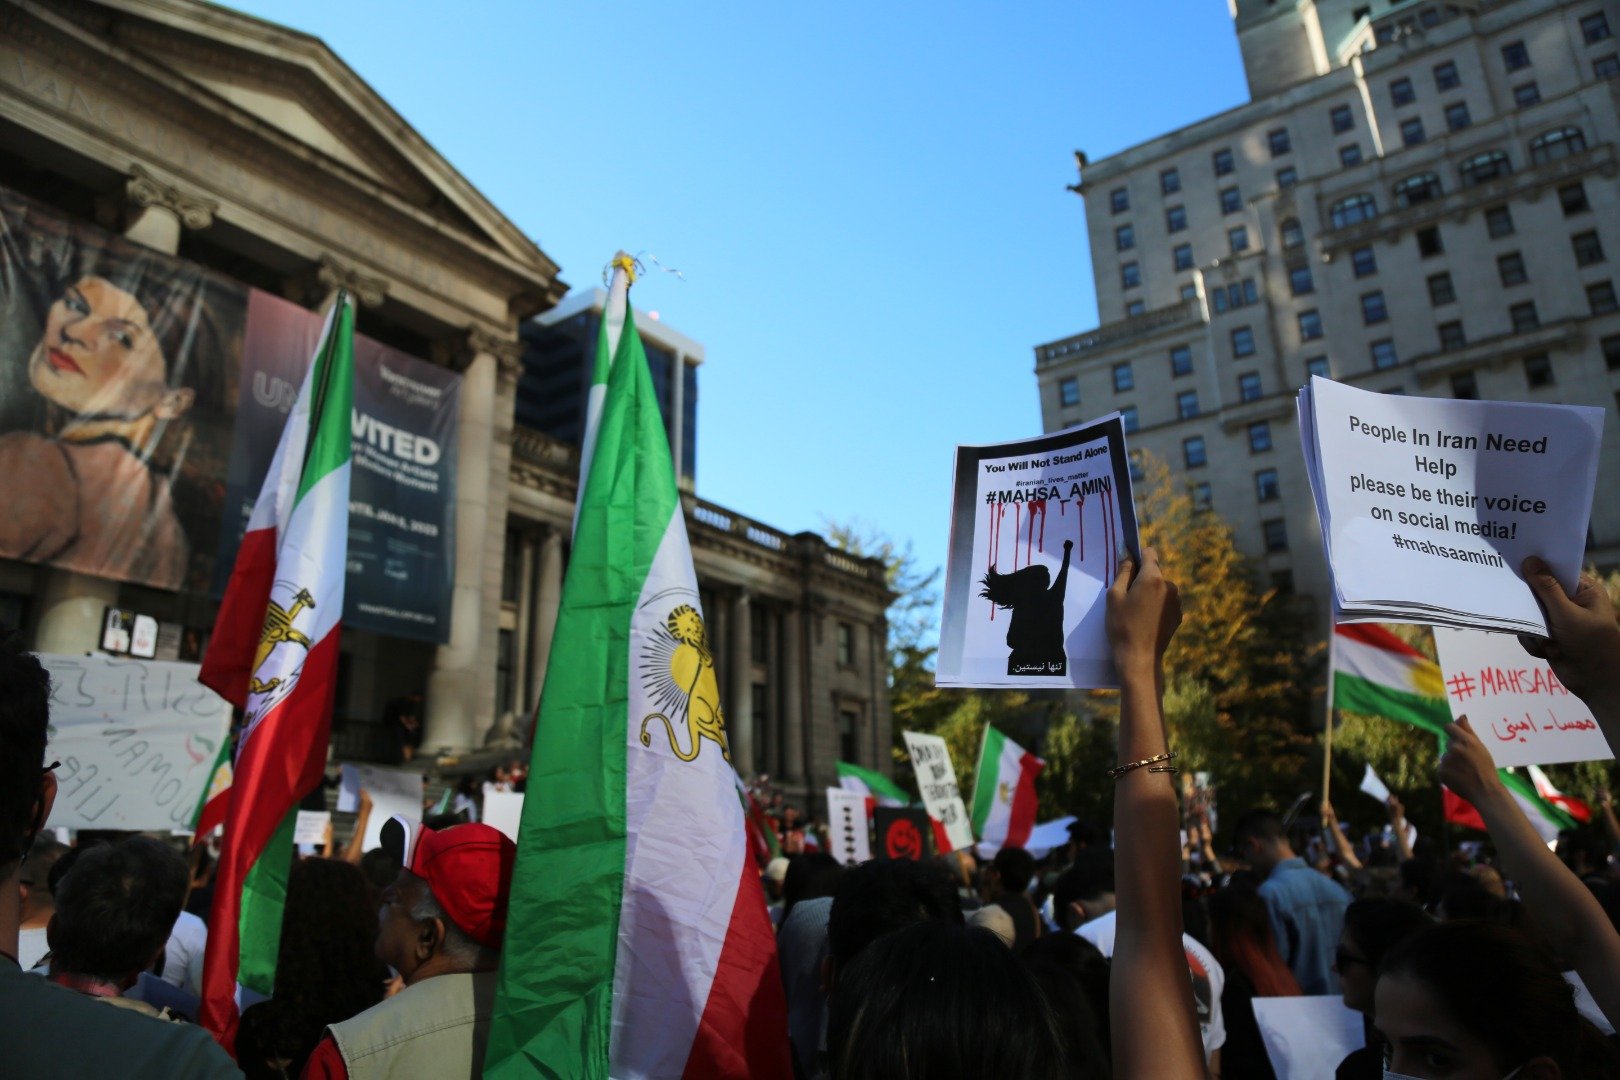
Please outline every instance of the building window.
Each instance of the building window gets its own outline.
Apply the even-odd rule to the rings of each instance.
[[[1199,411],[1196,391],[1189,390],[1177,393],[1177,414],[1179,420],[1187,420],[1199,416]]]
[[[859,763],[858,714],[850,710],[839,710],[839,747],[840,759],[850,763]]]
[[[1369,325],[1387,321],[1388,314],[1384,296],[1381,290],[1364,294],[1360,297],[1361,307],[1365,324]]]
[[[1200,436],[1194,436],[1183,440],[1184,463],[1186,468],[1198,468],[1207,464],[1207,458],[1204,438]]]
[[[1445,272],[1429,276],[1427,283],[1432,306],[1441,306],[1455,302],[1456,297],[1452,280],[1450,274]]]
[[[1161,171],[1160,175],[1161,193],[1167,195],[1181,191],[1181,185],[1178,168],[1171,168]]]
[[[1304,242],[1303,230],[1298,220],[1290,217],[1281,223],[1279,228],[1282,245],[1285,249],[1289,249],[1301,246]]]
[[[1238,381],[1239,394],[1241,402],[1247,402],[1259,399],[1262,395],[1261,377],[1257,372],[1248,372],[1240,375]]]
[[[1271,431],[1269,421],[1258,421],[1248,425],[1248,440],[1251,453],[1259,453],[1271,450],[1272,446]]]
[[[1444,113],[1447,125],[1448,131],[1454,132],[1464,130],[1472,124],[1467,104],[1463,102],[1458,102],[1446,106]]]
[[[1191,283],[1185,283],[1180,286],[1179,295],[1181,300],[1186,301],[1196,299],[1197,295],[1197,289],[1195,285]]]
[[[1601,339],[1600,343],[1605,359],[1607,370],[1620,370],[1620,335],[1612,335]]]
[[[1324,356],[1318,356],[1306,360],[1305,367],[1307,378],[1314,377],[1331,378],[1329,360]]]
[[[1519,252],[1509,252],[1498,257],[1497,262],[1501,284],[1505,287],[1517,286],[1524,283],[1528,280],[1526,268],[1523,258]]]
[[[1113,189],[1110,193],[1110,200],[1111,212],[1117,214],[1128,210],[1130,206],[1128,190],[1124,187]]]
[[[1081,400],[1077,377],[1066,377],[1059,381],[1059,391],[1060,405],[1064,407],[1078,406]]]
[[[1462,323],[1458,320],[1441,324],[1437,327],[1441,351],[1454,351],[1466,347],[1466,339]]]
[[[1125,362],[1113,365],[1112,372],[1113,388],[1116,393],[1126,392],[1134,389],[1134,378],[1130,362]]]
[[[1337,105],[1330,110],[1330,123],[1332,132],[1336,134],[1351,130],[1354,126],[1354,120],[1351,108],[1347,105]]]
[[[1406,207],[1439,198],[1444,193],[1439,177],[1434,172],[1424,172],[1407,177],[1395,185],[1393,189],[1394,199],[1398,207]]]
[[[1289,273],[1289,277],[1291,293],[1296,296],[1309,294],[1314,292],[1314,283],[1309,266],[1302,266],[1292,269]]]
[[[1602,263],[1605,258],[1599,237],[1596,231],[1587,231],[1571,237],[1576,262],[1578,266],[1586,266]]]
[[[1452,375],[1450,381],[1452,396],[1457,399],[1468,400],[1476,400],[1478,396],[1477,378],[1473,372],[1464,372]]]
[[[1532,106],[1539,103],[1541,99],[1537,82],[1532,81],[1513,88],[1513,95],[1516,106],[1523,108]]]
[[[1563,213],[1566,217],[1589,211],[1590,205],[1582,182],[1577,182],[1562,186],[1558,190],[1558,196]]]
[[[1292,166],[1286,166],[1276,171],[1276,180],[1279,188],[1288,188],[1296,185],[1298,181],[1298,177],[1296,169]]]
[[[495,706],[498,714],[503,714],[513,709],[516,681],[515,674],[516,631],[503,629],[498,631],[495,681],[496,697]]]
[[[1408,147],[1421,144],[1427,140],[1421,118],[1414,117],[1401,121],[1400,128],[1403,145]]]
[[[1415,89],[1410,79],[1403,77],[1390,82],[1390,93],[1392,104],[1397,107],[1411,104],[1416,101]]]
[[[1511,174],[1512,170],[1510,160],[1506,154],[1498,149],[1477,154],[1465,160],[1459,167],[1459,173],[1463,187],[1470,187]]]
[[[1580,128],[1571,125],[1541,133],[1531,140],[1529,147],[1532,164],[1540,164],[1560,159],[1582,152],[1586,149],[1584,134]]]
[[[1440,254],[1444,251],[1438,226],[1432,226],[1416,230],[1415,234],[1420,257],[1427,258]]]
[[[1380,339],[1370,343],[1369,350],[1371,359],[1375,370],[1383,370],[1398,365],[1398,357],[1392,339]]]
[[[1219,195],[1221,207],[1223,214],[1228,214],[1242,211],[1242,200],[1239,188],[1232,186],[1220,190]]]
[[[1285,596],[1292,595],[1295,591],[1293,572],[1287,569],[1271,571],[1270,577],[1272,589],[1276,594]]]
[[[1253,278],[1248,278],[1239,283],[1234,283],[1223,288],[1217,286],[1210,294],[1215,313],[1223,313],[1229,309],[1235,310],[1258,303],[1258,292]]]
[[[1138,408],[1133,405],[1127,406],[1120,410],[1123,429],[1127,433],[1135,433],[1139,427],[1139,417]]]
[[[1190,486],[1190,496],[1194,509],[1200,511],[1206,511],[1212,508],[1212,485],[1208,482],[1198,482]]]
[[[1586,286],[1586,292],[1591,314],[1595,316],[1612,313],[1620,309],[1613,284],[1609,281],[1603,281]]]
[[[1248,326],[1243,326],[1232,329],[1230,336],[1234,359],[1250,356],[1255,353],[1255,344],[1252,329]]]
[[[1516,41],[1500,47],[1505,69],[1510,72],[1522,69],[1529,66],[1531,62],[1527,48],[1522,41]]]
[[[1374,219],[1377,214],[1375,198],[1371,194],[1361,193],[1343,198],[1334,203],[1330,210],[1330,220],[1333,228],[1338,229]]]
[[[1509,207],[1503,205],[1487,209],[1485,213],[1488,234],[1492,239],[1512,234],[1515,230]]]
[[[1539,318],[1534,301],[1524,301],[1511,306],[1509,311],[1513,331],[1517,333],[1529,332],[1540,327]]]
[[[1134,248],[1134,230],[1132,224],[1126,224],[1116,228],[1115,232],[1116,246],[1116,251],[1124,251]]]
[[[1289,153],[1291,149],[1291,142],[1288,130],[1284,128],[1270,130],[1267,135],[1271,156],[1274,158]]]
[[[1620,54],[1613,53],[1595,59],[1592,64],[1594,78],[1600,80],[1612,79],[1620,75]]]
[[[1176,271],[1191,270],[1194,264],[1191,244],[1181,244],[1173,248],[1173,264]]]
[[[1360,278],[1372,275],[1378,271],[1375,254],[1371,247],[1365,246],[1352,249],[1351,253],[1351,262],[1355,277]]]
[[[1263,503],[1277,500],[1280,496],[1280,484],[1277,470],[1272,467],[1255,472],[1254,476],[1257,501]]]
[[[853,667],[855,662],[855,634],[853,624],[840,621],[837,625],[837,665],[844,668]]]
[[[1121,274],[1122,288],[1130,288],[1140,286],[1141,278],[1139,264],[1135,262],[1130,262],[1121,265]]]
[[[1230,149],[1224,148],[1214,152],[1212,156],[1213,169],[1215,176],[1222,176],[1232,173],[1235,168],[1234,158]]]
[[[1549,356],[1543,352],[1524,357],[1523,366],[1528,388],[1533,389],[1553,386],[1556,382]]]
[[[1184,206],[1173,206],[1166,209],[1166,221],[1167,231],[1172,233],[1184,230],[1187,226],[1187,220]]]
[[[1190,346],[1181,345],[1170,348],[1170,363],[1173,378],[1193,374],[1193,360]]]
[[[1434,67],[1433,72],[1437,91],[1443,92],[1459,87],[1461,83],[1459,74],[1454,62],[1446,61]]]
[[[1342,166],[1347,168],[1359,165],[1363,159],[1359,144],[1349,144],[1339,148],[1339,156]]]
[[[1228,235],[1231,252],[1236,253],[1247,250],[1249,246],[1247,227],[1239,225],[1228,230]]]
[[[1323,338],[1323,326],[1319,313],[1315,308],[1298,313],[1298,323],[1302,342]]]
[[[1580,18],[1580,26],[1585,43],[1591,44],[1608,39],[1611,35],[1606,14],[1600,11]]]
[[[1142,315],[1146,313],[1145,301],[1139,299],[1128,301],[1126,306],[1125,313],[1127,317],[1134,317]]]

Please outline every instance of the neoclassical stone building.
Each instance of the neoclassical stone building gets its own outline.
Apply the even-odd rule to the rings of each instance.
[[[466,761],[471,750],[519,744],[539,695],[566,562],[577,469],[574,445],[514,421],[520,383],[537,377],[525,358],[520,326],[559,305],[567,291],[558,267],[318,39],[196,0],[3,0],[0,4],[0,188],[256,289],[318,311],[341,285],[360,302],[359,331],[399,351],[461,373],[455,468],[455,553],[448,640],[438,644],[357,631],[345,633],[335,739],[338,756],[375,756],[384,703],[412,689],[426,693],[425,750]],[[886,767],[891,736],[885,677],[887,592],[880,565],[834,552],[815,534],[788,535],[698,498],[685,469],[690,526],[740,767],[770,773],[803,797],[832,782],[836,757]],[[93,651],[108,606],[141,611],[188,640],[211,627],[216,600],[205,587],[170,591],[12,558],[0,561],[0,617],[19,624],[41,652]]]

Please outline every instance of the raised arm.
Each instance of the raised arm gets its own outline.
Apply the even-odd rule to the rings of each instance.
[[[1407,835],[1408,824],[1404,814],[1404,807],[1398,797],[1392,794],[1387,799],[1387,808],[1396,844],[1398,856],[1402,862],[1410,860],[1413,854]]]
[[[1064,542],[1062,563],[1051,590],[1051,594],[1055,600],[1061,603],[1066,595],[1066,579],[1070,564],[1073,545],[1073,541],[1065,540]]]
[[[1540,930],[1546,935],[1556,954],[1573,959],[1577,972],[1610,1023],[1620,1028],[1620,937],[1595,897],[1548,848],[1505,787],[1488,752],[1464,717],[1447,728],[1451,742],[1438,767],[1441,782],[1475,806],[1486,824],[1504,869],[1519,889]]]
[[[1207,1075],[1182,940],[1177,799],[1170,773],[1160,764],[1129,769],[1115,779],[1116,939],[1110,979],[1110,1004],[1114,1075],[1122,1080],[1179,1080]],[[1107,595],[1107,630],[1121,682],[1118,752],[1120,765],[1161,757],[1168,752],[1159,687],[1163,652],[1181,618],[1177,588],[1163,578],[1154,550],[1144,548],[1140,572],[1127,557]]]
[[[1549,638],[1520,636],[1521,645],[1534,656],[1547,660],[1560,681],[1589,706],[1613,753],[1620,757],[1620,628],[1613,605],[1604,586],[1590,575],[1582,575],[1574,598],[1567,596],[1545,562],[1533,556],[1523,563],[1523,573],[1545,614],[1549,630]]]
[[[373,806],[371,795],[362,787],[358,792],[358,809],[353,832],[343,853],[342,860],[355,865],[359,864],[364,853],[363,844]]]
[[[1341,828],[1330,800],[1324,799],[1321,804],[1320,811],[1323,827],[1343,863],[1353,870],[1361,869],[1362,865],[1353,848]]]

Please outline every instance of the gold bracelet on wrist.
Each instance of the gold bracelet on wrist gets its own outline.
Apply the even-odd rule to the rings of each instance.
[[[1173,765],[1160,763],[1167,763],[1173,760],[1177,754],[1173,752],[1167,752],[1133,762],[1122,764],[1108,770],[1106,774],[1108,778],[1116,780],[1127,773],[1136,769],[1147,767],[1149,772],[1162,773],[1174,773],[1178,770]]]

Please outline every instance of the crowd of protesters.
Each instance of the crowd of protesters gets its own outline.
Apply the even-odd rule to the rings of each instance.
[[[1097,781],[1114,785],[1114,829],[1076,822],[1064,847],[1041,856],[1007,846],[978,866],[968,853],[840,866],[790,805],[770,806],[784,854],[761,868],[775,926],[795,1077],[853,1079],[1274,1076],[1254,1008],[1257,999],[1332,994],[1365,1019],[1365,1043],[1338,1066],[1339,1078],[1620,1078],[1614,1022],[1620,1019],[1620,827],[1605,800],[1598,838],[1550,850],[1515,803],[1466,719],[1451,727],[1439,779],[1480,811],[1490,842],[1451,853],[1408,841],[1399,800],[1390,800],[1391,831],[1350,840],[1328,802],[1306,820],[1257,809],[1236,817],[1221,853],[1202,800],[1181,804],[1162,714],[1162,655],[1181,619],[1177,595],[1149,549],[1108,590],[1107,628],[1122,682],[1117,766]],[[454,786],[413,845],[389,828],[379,849],[327,845],[292,864],[272,988],[245,996],[231,1056],[195,1023],[212,869],[204,846],[187,857],[163,838],[80,836],[72,849],[41,835],[57,791],[46,748],[49,686],[43,668],[10,637],[0,645],[0,1075],[33,1077],[478,1077],[498,970],[515,845],[478,818],[479,784]],[[1547,613],[1551,637],[1525,641],[1590,708],[1613,746],[1620,745],[1620,628],[1604,591],[1588,580],[1571,600],[1536,563],[1526,575]],[[490,782],[522,790],[522,766],[504,765]],[[370,802],[362,798],[356,838],[364,833]]]

